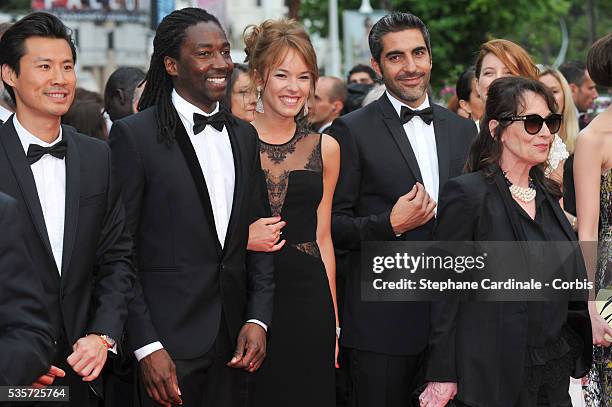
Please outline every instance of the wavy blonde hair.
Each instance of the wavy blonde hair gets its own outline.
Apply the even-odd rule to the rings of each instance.
[[[309,100],[314,99],[314,89],[319,76],[316,53],[308,34],[301,24],[292,19],[283,19],[275,20],[269,19],[258,25],[250,25],[245,28],[243,35],[246,57],[253,86],[257,86],[258,79],[262,80],[264,90],[267,83],[269,72],[279,66],[290,50],[294,50],[302,57],[308,68],[311,76],[311,89]]]
[[[564,108],[562,112],[563,120],[560,128],[558,132],[559,136],[565,144],[569,153],[573,154],[577,138],[579,131],[578,118],[576,114],[577,110],[574,103],[571,90],[568,83],[562,74],[556,69],[550,66],[541,66],[539,76],[540,78],[546,75],[551,75],[560,83],[564,98]]]

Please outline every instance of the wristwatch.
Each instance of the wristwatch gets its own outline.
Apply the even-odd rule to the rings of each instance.
[[[112,349],[115,345],[115,341],[110,337],[106,335],[98,335],[98,336],[102,341],[104,345],[107,349]]]

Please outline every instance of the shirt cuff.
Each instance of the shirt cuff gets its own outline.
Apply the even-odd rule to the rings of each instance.
[[[266,324],[256,319],[250,319],[245,322],[250,323],[254,323],[260,326],[267,332],[268,330],[268,328]]]
[[[162,346],[161,342],[158,341],[144,346],[134,351],[134,354],[137,360],[138,361],[158,350],[163,349],[163,344]]]

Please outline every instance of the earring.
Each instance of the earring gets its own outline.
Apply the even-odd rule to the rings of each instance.
[[[306,102],[303,109],[303,114],[305,118],[308,114],[309,110],[308,106],[308,102]]]
[[[261,96],[261,87],[257,87],[257,101],[255,110],[259,113],[264,113],[264,107],[263,102]]]

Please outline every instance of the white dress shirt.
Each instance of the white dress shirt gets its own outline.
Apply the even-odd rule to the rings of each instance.
[[[30,167],[33,174],[49,240],[54,258],[58,271],[61,276],[62,268],[63,244],[64,235],[65,213],[66,177],[65,159],[59,159],[47,153]],[[13,119],[14,126],[26,154],[31,144],[47,147],[53,146],[62,140],[62,133],[61,126],[57,139],[51,143],[46,143],[32,134],[22,126],[15,115]]]
[[[172,96],[172,102],[186,131],[193,146],[205,179],[212,208],[217,236],[223,248],[232,209],[235,177],[234,159],[230,140],[225,126],[220,132],[212,126],[207,126],[199,134],[194,134],[193,129],[194,121],[193,117],[194,113],[210,117],[219,111],[219,102],[211,113],[206,113],[183,98],[173,89]],[[138,361],[163,347],[160,342],[154,342],[138,349],[134,353]],[[255,323],[267,330],[267,326],[263,322],[256,320],[248,320],[247,322]]]
[[[188,102],[173,89],[172,96],[172,101],[182,123],[193,146],[205,179],[212,208],[218,238],[223,248],[232,208],[235,180],[235,173],[233,153],[228,133],[225,127],[220,131],[209,125],[198,134],[194,134],[193,129],[194,122],[193,115],[197,113],[204,116],[211,116],[219,112],[219,102],[211,113],[207,113]]]
[[[404,130],[415,155],[423,181],[424,187],[430,198],[437,202],[439,190],[439,172],[436,142],[434,130],[433,121],[428,125],[419,117],[415,116],[408,122],[403,125]],[[412,110],[421,110],[431,106],[427,96],[422,104],[416,109],[406,105],[394,97],[387,91],[386,94],[399,116],[403,106]]]
[[[34,179],[39,200],[42,210],[46,228],[54,259],[60,276],[62,271],[63,248],[65,217],[66,175],[65,159],[59,159],[47,153],[30,166]],[[13,123],[23,148],[26,155],[30,145],[35,144],[44,147],[50,147],[62,141],[62,129],[60,125],[58,138],[51,143],[47,143],[41,140],[24,128],[15,115],[13,119]],[[112,353],[117,353],[116,341],[108,335],[106,340],[113,346],[109,349]]]
[[[0,119],[2,122],[6,122],[10,117],[13,113],[12,111],[8,110],[2,106],[0,106]]]

